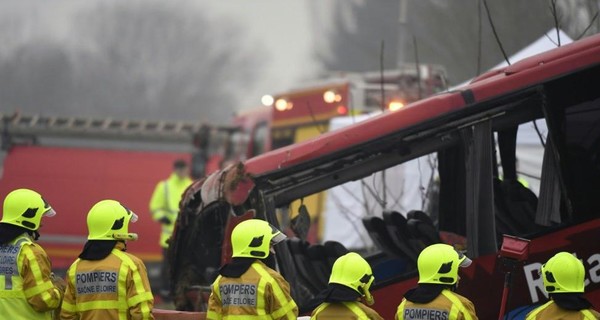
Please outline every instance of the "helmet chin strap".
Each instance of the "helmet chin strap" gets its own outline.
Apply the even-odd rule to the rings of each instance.
[[[374,299],[372,295],[367,291],[364,296],[363,299],[365,303],[366,304],[370,306],[374,304]]]
[[[364,298],[364,302],[368,305],[370,306],[374,304],[374,299],[371,293],[370,292],[370,288],[373,282],[374,282],[374,278],[372,274],[369,279],[368,283],[365,284],[363,288]]]

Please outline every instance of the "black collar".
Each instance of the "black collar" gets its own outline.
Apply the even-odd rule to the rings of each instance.
[[[338,302],[348,302],[357,301],[362,295],[354,289],[339,284],[333,283],[328,285],[328,288],[317,295],[315,299],[319,299],[323,302],[327,302],[331,303]]]
[[[112,251],[115,246],[116,246],[117,242],[116,240],[88,240],[85,245],[79,257],[80,259],[85,260],[91,260],[93,261],[102,260],[108,256]]]
[[[444,289],[449,289],[448,285],[432,284],[420,284],[415,288],[410,290],[405,294],[405,298],[409,301],[416,303],[428,303],[435,299],[435,298],[439,296]]]
[[[315,309],[321,304],[325,302],[331,303],[342,302],[350,302],[357,301],[362,295],[356,291],[350,288],[336,283],[328,284],[328,288],[321,292],[316,296],[308,302],[305,308],[300,310],[302,314]]]
[[[22,227],[10,224],[4,223],[0,223],[0,245],[4,245],[7,244],[12,241],[19,236],[25,233],[30,234],[30,236],[32,231]]]
[[[242,276],[250,267],[257,259],[253,258],[241,258],[232,258],[232,261],[228,264],[225,265],[220,268],[219,273],[221,276],[231,278],[238,278]]]
[[[583,295],[578,293],[562,293],[558,294],[550,294],[550,296],[555,303],[560,307],[564,309],[574,311],[578,311],[588,309],[592,307],[591,303],[585,299]]]

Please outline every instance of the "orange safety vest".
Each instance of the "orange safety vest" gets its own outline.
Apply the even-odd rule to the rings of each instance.
[[[290,295],[289,283],[279,274],[257,259],[240,278],[231,278],[218,276],[213,284],[208,306],[207,319],[217,320],[270,319],[282,319],[295,320],[299,310]]]
[[[0,314],[7,319],[18,320],[52,319],[54,310],[58,308],[63,295],[62,291],[55,286],[50,279],[51,271],[50,262],[44,250],[27,235],[23,234],[7,244],[0,245]]]
[[[527,315],[526,320],[545,319],[559,319],[586,320],[593,320],[600,319],[600,313],[596,312],[597,311],[587,309],[578,311],[568,310],[559,307],[554,301],[550,300],[545,304],[537,308],[532,311]]]
[[[331,320],[340,319],[373,320],[384,320],[377,312],[361,303],[357,301],[355,302],[323,303],[312,312],[311,319],[316,320]]]
[[[397,320],[437,319],[444,320],[476,320],[478,319],[475,313],[475,309],[472,303],[467,299],[445,288],[440,295],[430,302],[425,304],[415,303],[404,299],[399,306],[395,318]]]
[[[67,271],[67,286],[61,312],[61,319],[95,320],[114,319],[122,320],[137,319],[155,319],[151,313],[153,306],[153,299],[145,267],[142,261],[138,258],[120,250],[125,246],[119,243],[106,258],[97,261],[77,259]]]

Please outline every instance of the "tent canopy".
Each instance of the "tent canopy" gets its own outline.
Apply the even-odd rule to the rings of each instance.
[[[560,45],[570,44],[573,40],[565,32],[558,28],[558,36],[555,28],[552,28],[535,41],[514,54],[508,58],[511,64],[524,59],[549,50],[556,48],[558,43],[558,39],[560,39]],[[492,68],[490,70],[500,69],[508,66],[507,62],[503,60]],[[470,83],[472,79],[466,81],[450,88],[449,91],[455,90]]]

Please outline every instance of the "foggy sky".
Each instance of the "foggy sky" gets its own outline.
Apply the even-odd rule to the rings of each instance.
[[[211,121],[228,122],[232,111],[258,106],[262,94],[274,94],[300,85],[325,73],[327,67],[319,58],[319,52],[328,52],[341,59],[335,68],[361,69],[376,69],[381,34],[386,33],[393,38],[398,27],[394,0],[386,0],[391,6],[383,11],[367,0],[318,1],[298,0],[168,0],[169,5],[176,4],[183,13],[196,10],[208,18],[208,25],[197,32],[208,35],[215,47],[226,45],[231,56],[241,55],[240,75],[236,70],[228,70],[225,76],[198,80],[197,86],[204,87],[208,83],[222,89],[220,104],[209,100],[207,112],[221,112],[213,117],[205,117]],[[27,59],[35,59],[48,54],[57,64],[42,70],[51,76],[54,72],[68,80],[71,70],[62,72],[61,67],[71,65],[73,57],[61,55],[56,46],[90,52],[90,39],[86,39],[79,30],[73,30],[73,18],[99,4],[132,3],[158,3],[150,0],[0,0],[0,60],[15,52],[10,49],[24,47]],[[439,63],[445,65],[450,73],[449,78],[455,83],[472,76],[475,69],[473,25],[476,0],[409,0],[411,8],[417,8],[409,18],[411,26],[416,29],[409,31],[419,39],[423,63]],[[502,3],[509,0],[489,1],[500,32],[511,54],[538,37],[541,30],[546,30],[550,23],[547,17],[537,24],[526,16],[548,15],[543,0],[536,0],[537,7],[520,16],[502,12]],[[562,25],[572,37],[585,28],[596,7],[600,9],[600,1],[586,0],[559,0],[559,5],[565,12],[561,13]],[[494,65],[501,60],[494,41],[487,35],[484,41],[483,67]],[[32,86],[37,81],[43,91],[48,91],[55,95],[47,99],[60,101],[61,95],[71,93],[58,90],[52,91],[56,81],[41,79],[35,75],[30,75]],[[463,12],[463,17],[446,17],[448,26],[438,26],[434,22],[441,19],[435,15],[458,8],[459,4],[468,5],[470,12]],[[383,17],[362,16],[360,21],[353,21],[354,10],[369,4],[371,12]],[[144,100],[129,98],[130,105],[121,107],[123,111],[144,106]],[[186,116],[184,110],[179,110],[174,117],[194,121],[199,121],[197,113]],[[344,40],[336,39],[336,24],[345,27]],[[523,30],[525,24],[530,35],[518,37],[512,34],[515,28]],[[467,29],[450,34],[446,32],[465,25],[466,19],[472,20]],[[10,111],[17,106],[0,103],[1,111]],[[77,113],[77,107],[83,112],[87,106],[71,106],[67,113]],[[96,105],[90,114],[102,115],[103,110]],[[460,50],[463,45],[469,48],[469,56],[461,55]],[[388,40],[386,50],[393,50],[398,45]],[[597,32],[600,28],[600,18],[589,32]],[[450,36],[470,43],[463,44],[453,40]],[[453,56],[449,51],[453,44],[457,48]],[[489,32],[489,27],[484,19],[484,32]],[[43,103],[39,103],[40,113],[45,111]],[[146,110],[148,117],[153,118],[152,110]],[[515,5],[523,0],[510,0]],[[150,93],[144,99],[154,99]],[[112,111],[106,106],[107,116]],[[397,55],[392,51],[386,57]],[[24,85],[30,85],[25,76]],[[189,104],[202,105],[203,101]],[[100,89],[96,94],[106,94]],[[332,44],[338,48],[326,48]],[[149,73],[154,66],[148,65]],[[362,49],[366,55],[359,56]]]
[[[315,64],[310,53],[313,49],[306,8],[303,1],[256,0],[251,3],[241,0],[218,1],[204,0],[173,1],[181,6],[181,11],[192,10],[199,10],[208,17],[212,23],[206,30],[198,30],[198,32],[213,33],[232,26],[238,31],[237,38],[238,43],[230,49],[252,56],[253,71],[252,80],[231,87],[230,81],[224,81],[221,86],[228,87],[226,94],[235,101],[226,107],[235,110],[258,106],[262,94],[271,94],[291,88],[299,79],[307,79],[313,76]],[[117,3],[121,1],[109,1],[89,0],[85,1],[65,0],[32,0],[14,1],[0,0],[0,30],[0,50],[0,59],[11,49],[27,43],[47,40],[60,43],[64,48],[85,47],[88,39],[82,39],[72,27],[71,19],[83,10],[100,3]],[[220,117],[220,122],[227,122],[230,116]],[[231,72],[230,79],[236,79],[236,72]],[[3,104],[2,109],[12,108]]]

